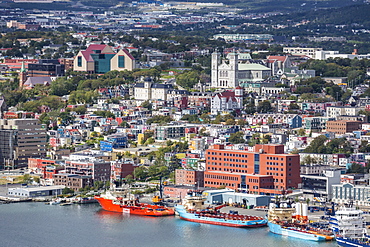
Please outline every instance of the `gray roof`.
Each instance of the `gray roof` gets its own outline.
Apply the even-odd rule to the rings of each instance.
[[[39,84],[45,85],[46,84],[50,84],[51,82],[51,78],[49,77],[29,77],[24,84],[26,86],[33,86]]]
[[[190,93],[186,90],[170,90],[166,93],[171,94],[173,93],[174,94],[181,94],[185,95]]]
[[[171,84],[167,84],[153,83],[152,85],[151,83],[151,88],[167,89],[173,89],[173,86]],[[144,83],[137,83],[135,86],[135,88],[144,88]]]

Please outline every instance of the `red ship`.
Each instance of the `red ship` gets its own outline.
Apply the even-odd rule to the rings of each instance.
[[[94,197],[100,204],[104,210],[115,212],[125,213],[138,215],[149,216],[157,216],[155,217],[164,216],[169,216],[175,214],[174,210],[168,208],[164,206],[147,204],[145,203],[139,203],[137,199],[133,198],[133,195],[129,194],[120,194],[114,195],[110,192],[108,192],[99,196]]]

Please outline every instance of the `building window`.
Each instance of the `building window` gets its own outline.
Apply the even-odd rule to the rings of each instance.
[[[80,56],[78,56],[77,61],[77,65],[78,67],[82,67],[82,57]]]
[[[125,56],[118,56],[118,67],[120,68],[124,68],[125,66]]]

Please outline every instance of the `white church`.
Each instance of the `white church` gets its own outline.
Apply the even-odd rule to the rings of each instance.
[[[212,53],[211,70],[211,88],[235,88],[239,86],[243,87],[245,83],[249,83],[260,82],[267,78],[267,77],[271,76],[271,69],[261,64],[255,63],[251,63],[251,58],[249,53],[237,53],[233,52],[227,54],[226,58],[222,58],[219,52]]]
[[[226,113],[230,113],[233,111],[237,111],[242,109],[243,107],[243,89],[239,86],[238,86],[233,90],[227,90],[223,92],[218,93],[212,98],[211,105],[211,114],[215,115],[219,113],[226,114]]]

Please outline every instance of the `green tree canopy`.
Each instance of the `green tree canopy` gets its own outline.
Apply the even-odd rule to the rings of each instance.
[[[267,113],[272,111],[272,107],[270,101],[266,100],[263,101],[258,104],[257,111],[261,113]]]
[[[174,120],[169,116],[162,116],[158,115],[156,116],[155,116],[147,120],[146,123],[149,125],[153,123],[158,123],[163,124],[168,123]]]
[[[191,71],[186,71],[180,74],[176,75],[176,83],[180,86],[185,88],[190,89],[196,84],[199,82],[200,78],[200,72],[196,70],[189,70]]]
[[[94,111],[93,113],[98,116],[100,116],[106,118],[115,118],[115,116],[112,112],[108,111]]]
[[[234,144],[245,143],[245,139],[243,138],[244,134],[242,131],[238,131],[240,132],[232,133],[230,136],[228,140],[229,142]]]

